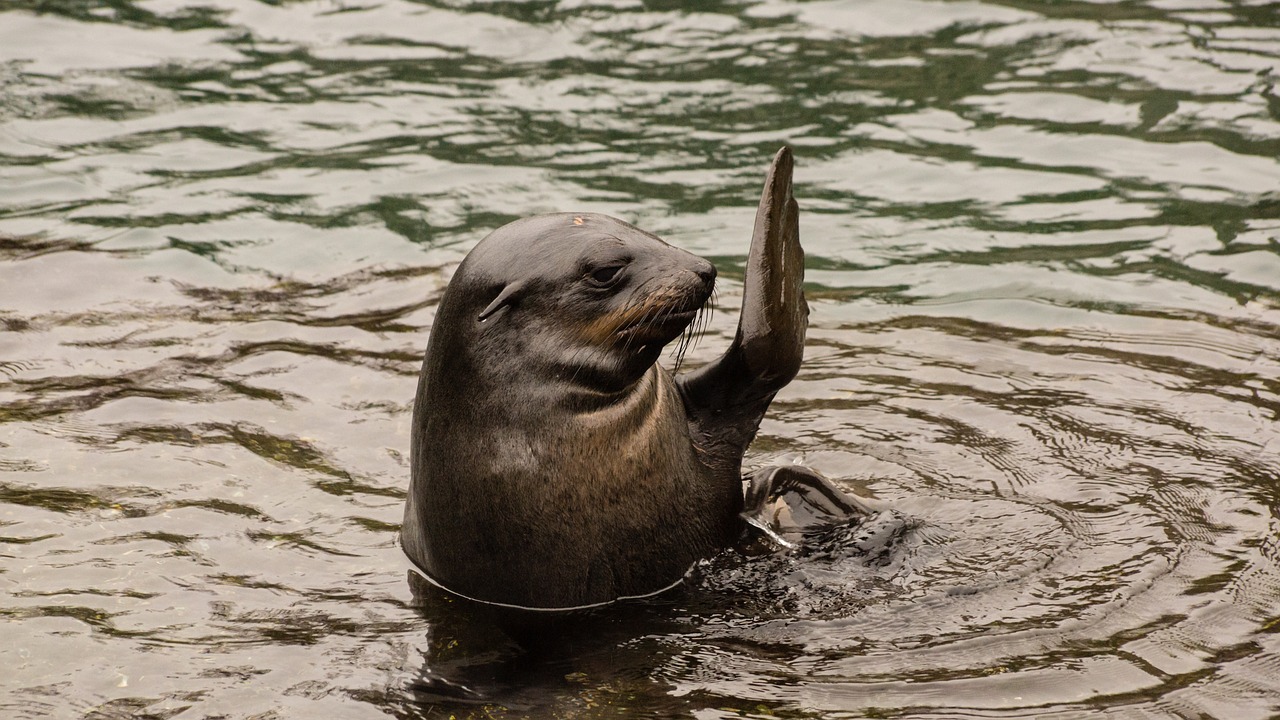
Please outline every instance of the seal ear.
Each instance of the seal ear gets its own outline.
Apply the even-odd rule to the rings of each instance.
[[[496,297],[478,316],[477,320],[481,323],[485,321],[499,310],[515,301],[525,286],[525,282],[521,280],[510,283],[505,286]]]

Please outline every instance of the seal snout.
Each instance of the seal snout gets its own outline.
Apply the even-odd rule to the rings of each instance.
[[[692,269],[694,273],[702,280],[704,286],[708,292],[714,288],[714,284],[717,276],[717,271],[714,265],[708,261],[702,258],[696,258],[697,262]]]

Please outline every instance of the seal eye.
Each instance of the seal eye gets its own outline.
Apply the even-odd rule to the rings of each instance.
[[[613,284],[619,280],[621,276],[622,265],[607,265],[592,270],[588,276],[589,282],[598,287],[607,287]]]

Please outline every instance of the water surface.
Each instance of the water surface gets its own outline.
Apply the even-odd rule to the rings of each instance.
[[[1280,713],[1280,95],[1280,11],[1274,3],[1179,0],[1140,2],[544,2],[0,0],[0,664],[0,714],[13,718],[572,717],[1019,717],[1268,718]],[[558,210],[609,212],[718,263],[720,310],[686,365],[711,360],[731,339],[754,207],[767,158],[785,141],[795,147],[812,323],[803,371],[774,403],[748,464],[801,462],[904,513],[914,525],[881,563],[853,557],[717,558],[688,592],[637,617],[624,615],[592,644],[513,669],[477,704],[451,704],[422,690],[433,669],[432,618],[415,603],[396,538],[405,485],[410,405],[435,306],[454,266],[486,232],[521,215]]]

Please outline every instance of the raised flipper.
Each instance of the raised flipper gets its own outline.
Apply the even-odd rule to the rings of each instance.
[[[703,460],[721,473],[737,475],[744,452],[754,437],[765,412],[775,393],[795,377],[802,361],[808,311],[803,292],[804,254],[799,242],[798,209],[792,193],[793,158],[790,149],[784,146],[775,156],[766,177],[746,267],[742,308],[735,339],[721,359],[677,379]]]
[[[808,314],[808,307],[803,294],[804,253],[799,241],[798,208],[792,192],[793,160],[790,148],[784,147],[776,154],[765,181],[765,185],[757,212],[745,276],[744,296],[737,334],[728,354],[741,351],[751,376],[750,393],[775,393],[794,378],[802,362]]]

